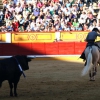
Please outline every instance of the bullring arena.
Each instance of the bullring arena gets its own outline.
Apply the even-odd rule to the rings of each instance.
[[[80,54],[82,53],[86,44],[87,43],[85,43],[79,40],[85,38],[81,33],[80,37],[78,32],[71,34],[67,32],[63,32],[65,33],[62,33],[62,39],[68,40],[68,41],[64,42],[63,41],[59,42],[54,42],[55,36],[54,38],[54,33],[45,33],[45,37],[43,32],[43,36],[42,38],[42,33],[33,33],[6,33],[8,34],[2,33],[0,34],[0,38],[3,43],[0,43],[0,56],[8,56],[17,54],[32,55],[36,54],[43,55],[43,54],[47,55],[51,55],[51,57],[40,57],[38,56],[29,63],[30,69],[26,71],[25,72],[26,78],[23,77],[23,74],[18,84],[18,88],[17,93],[18,91],[18,97],[10,97],[9,94],[10,89],[7,81],[4,81],[1,88],[0,89],[0,99],[3,100],[99,100],[100,98],[100,67],[98,67],[98,70],[95,81],[89,81],[89,77],[88,74],[82,78],[81,73],[84,67],[84,62],[80,59],[78,59]],[[71,39],[72,42],[67,42],[70,40],[68,38],[72,38]],[[27,37],[31,37],[30,39]],[[45,40],[42,42],[40,41]],[[50,40],[47,42],[45,41]],[[64,55],[62,56],[59,55]],[[72,55],[70,56],[67,55]]]
[[[59,57],[55,58],[36,58],[32,60],[29,64],[30,68],[29,70],[25,71],[26,77],[25,79],[22,75],[18,86],[18,97],[9,97],[9,89],[8,82],[6,81],[4,81],[2,86],[0,90],[0,99],[3,100],[99,100],[100,98],[100,69],[98,66],[98,72],[96,77],[96,81],[89,81],[89,79],[88,75],[87,75],[83,77],[81,76],[81,72],[83,68],[84,63],[81,60],[74,57],[70,57],[74,59],[71,60],[66,57]]]

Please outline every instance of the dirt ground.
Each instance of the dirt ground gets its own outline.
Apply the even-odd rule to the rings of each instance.
[[[87,75],[83,77],[81,76],[81,72],[83,68],[83,63],[79,63],[63,61],[53,60],[44,60],[36,61],[38,60],[33,60],[33,61],[29,63],[30,69],[26,71],[25,70],[26,77],[25,79],[22,75],[19,82],[17,91],[18,93],[18,97],[10,97],[9,94],[9,89],[8,82],[6,81],[4,81],[0,90],[0,100],[99,100],[100,98],[100,69],[98,66],[98,72],[96,77],[96,81],[89,81],[89,79],[88,75]]]

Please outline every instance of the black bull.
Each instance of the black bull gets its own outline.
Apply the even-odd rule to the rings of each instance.
[[[29,58],[26,57],[28,56],[20,55],[16,55],[18,56],[13,56],[13,57],[0,60],[0,88],[2,86],[2,82],[6,80],[8,80],[8,81],[10,88],[10,96],[13,96],[13,86],[14,88],[14,96],[17,96],[17,90],[16,92],[18,82],[19,82],[21,74],[22,76],[23,71],[28,70],[29,69],[28,62],[32,60]],[[21,68],[20,70],[19,66],[20,64]]]

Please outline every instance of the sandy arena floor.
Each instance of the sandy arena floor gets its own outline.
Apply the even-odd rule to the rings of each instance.
[[[98,66],[98,72],[96,77],[96,81],[92,82],[89,81],[89,79],[88,75],[81,77],[81,72],[83,68],[83,63],[79,63],[63,61],[53,60],[44,60],[36,61],[38,60],[33,60],[33,61],[29,63],[30,67],[30,69],[26,71],[25,72],[26,76],[26,80],[22,75],[18,86],[18,97],[9,97],[9,89],[8,82],[6,81],[4,81],[2,86],[0,90],[0,100],[99,100],[100,98],[100,69]]]

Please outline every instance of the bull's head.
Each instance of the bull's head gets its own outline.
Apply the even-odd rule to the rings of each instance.
[[[18,55],[14,57],[18,60],[18,62],[22,68],[24,70],[28,70],[29,68],[28,62],[30,62],[32,58],[28,57],[25,55]]]

